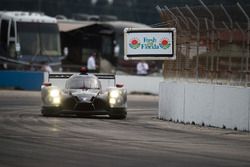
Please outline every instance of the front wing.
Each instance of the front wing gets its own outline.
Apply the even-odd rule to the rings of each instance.
[[[80,115],[109,115],[113,117],[120,117],[125,118],[127,114],[126,108],[125,104],[121,106],[114,107],[110,107],[108,93],[101,95],[93,99],[83,99],[85,98],[79,99],[78,97],[70,96],[64,96],[61,100],[61,104],[59,105],[43,105],[42,108],[42,114],[45,116],[52,116],[69,114]],[[121,99],[126,100],[125,96]],[[124,103],[126,103],[125,100]]]

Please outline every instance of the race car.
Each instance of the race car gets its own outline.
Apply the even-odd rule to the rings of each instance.
[[[78,74],[48,74],[49,76],[48,82],[43,84],[41,88],[42,107],[41,112],[43,116],[58,116],[67,114],[80,116],[99,115],[107,115],[112,118],[119,119],[125,119],[127,115],[127,92],[123,85],[115,83],[115,76],[111,74],[93,74],[82,73]],[[58,84],[62,84],[65,79],[66,81],[63,88],[55,85]],[[106,88],[102,88],[102,82],[106,80]],[[51,83],[50,81],[54,82],[55,84]]]

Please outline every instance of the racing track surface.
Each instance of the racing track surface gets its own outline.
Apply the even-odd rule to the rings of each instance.
[[[250,167],[250,137],[249,133],[190,125],[185,125],[168,122],[157,119],[158,96],[128,95],[129,104],[127,120],[113,120],[106,117],[92,117],[86,118],[64,117],[42,117],[40,114],[40,93],[36,92],[14,91],[0,90],[0,166],[13,167],[56,167],[78,167],[94,167],[98,166],[103,167],[160,167],[165,166],[169,167],[176,166],[181,167],[185,166],[220,167],[225,166],[246,167]]]

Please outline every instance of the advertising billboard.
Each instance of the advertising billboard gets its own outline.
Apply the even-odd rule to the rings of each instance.
[[[125,28],[124,31],[124,59],[127,60],[163,60],[167,59],[174,60],[176,59],[176,29],[174,28]]]

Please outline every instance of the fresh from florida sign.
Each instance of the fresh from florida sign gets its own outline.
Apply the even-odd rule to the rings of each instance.
[[[175,28],[152,28],[148,29],[136,28],[126,28],[124,31],[124,43],[125,59],[146,59],[150,60],[171,59],[175,59],[176,57],[176,41],[175,43],[176,36],[176,32]]]

